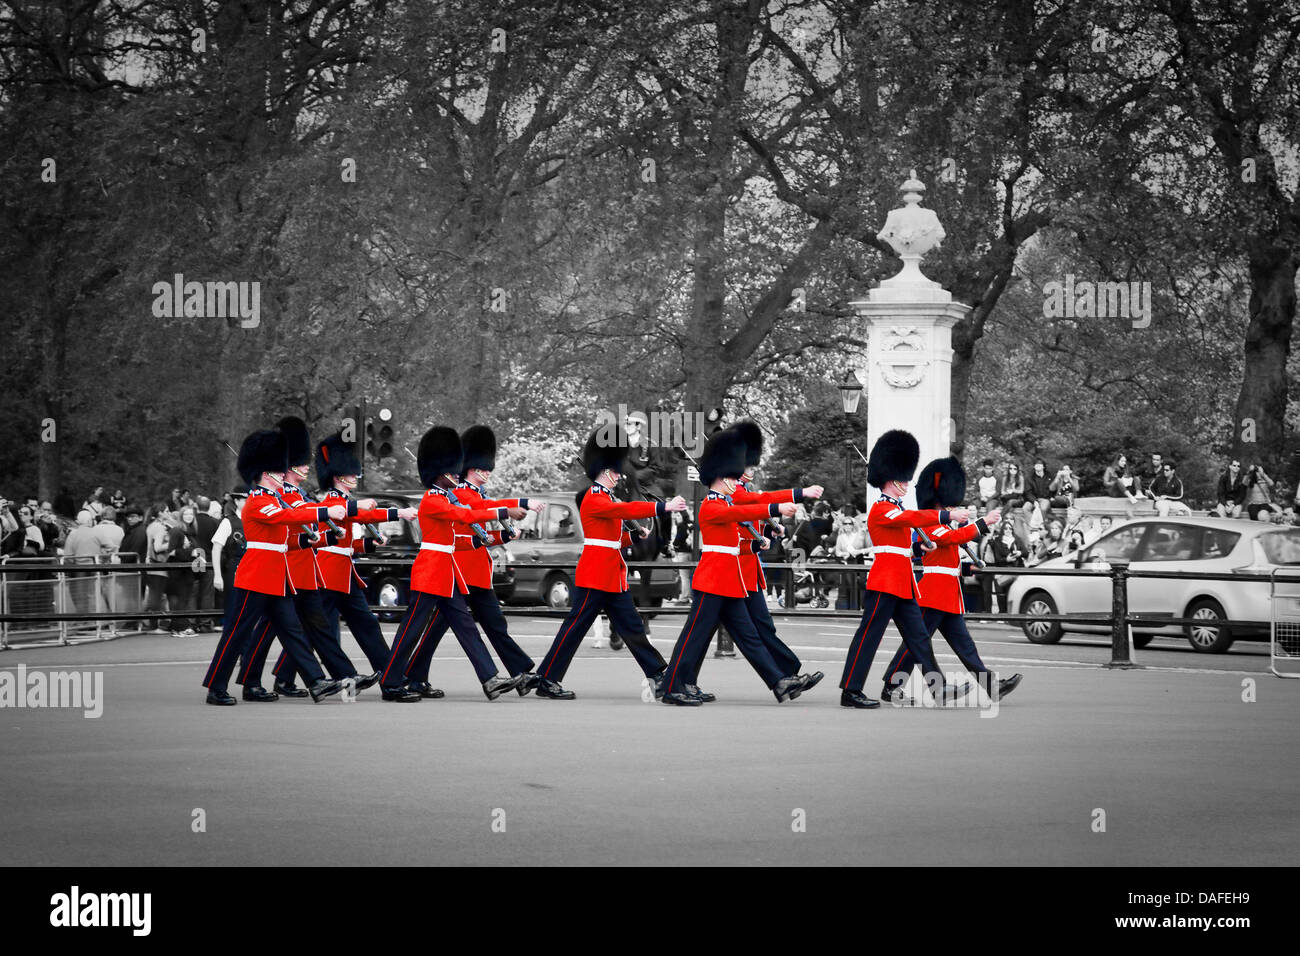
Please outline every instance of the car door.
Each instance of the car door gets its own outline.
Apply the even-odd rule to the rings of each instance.
[[[1202,558],[1202,541],[1205,529],[1189,522],[1151,522],[1138,552],[1130,563],[1130,571],[1176,571],[1190,574],[1205,567]],[[1128,580],[1128,604],[1131,611],[1146,615],[1176,617],[1186,602],[1186,588],[1194,582],[1188,579],[1149,578],[1135,577]]]
[[[1147,522],[1134,522],[1116,528],[1083,550],[1080,555],[1079,567],[1096,571],[1105,570],[1111,561],[1131,561],[1138,553],[1148,529]],[[1108,574],[1096,573],[1086,576],[1072,576],[1066,579],[1061,591],[1067,598],[1060,612],[1074,613],[1105,614],[1112,607],[1112,579]]]

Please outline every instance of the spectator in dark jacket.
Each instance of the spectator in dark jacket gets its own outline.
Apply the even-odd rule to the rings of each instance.
[[[1135,477],[1130,474],[1126,455],[1121,453],[1105,471],[1103,477],[1103,483],[1105,494],[1110,497],[1119,498],[1126,498],[1130,504],[1136,504],[1140,485]]]
[[[1215,512],[1221,517],[1240,517],[1246,497],[1247,489],[1239,460],[1234,459],[1220,476],[1217,483]]]
[[[1048,519],[1051,507],[1050,500],[1052,496],[1051,485],[1051,479],[1047,476],[1044,459],[1039,458],[1034,461],[1033,468],[1026,480],[1025,487],[1026,498],[1025,505],[1025,512],[1031,516],[1034,509],[1038,509],[1044,522]]]
[[[1183,483],[1175,472],[1174,462],[1165,462],[1162,467],[1162,474],[1154,480],[1148,491],[1148,495],[1154,499],[1157,513],[1162,516],[1171,515],[1190,515],[1190,508],[1183,502],[1184,492]]]
[[[195,509],[187,505],[181,509],[179,517],[168,532],[167,562],[183,562],[187,565],[203,553],[198,544]],[[171,568],[167,570],[167,592],[170,611],[193,611],[198,576],[191,566]],[[175,636],[195,636],[194,619],[174,617],[171,622],[170,631]]]
[[[1017,462],[1009,461],[1006,465],[999,487],[999,503],[1003,511],[1021,507],[1025,501],[1025,478]]]

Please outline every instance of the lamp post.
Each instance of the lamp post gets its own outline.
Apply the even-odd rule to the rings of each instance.
[[[857,411],[863,388],[855,372],[850,368],[846,373],[844,381],[838,385],[841,397],[846,423]],[[852,458],[851,437],[845,437],[845,477],[846,491],[851,497],[852,481],[851,475],[852,465]]]

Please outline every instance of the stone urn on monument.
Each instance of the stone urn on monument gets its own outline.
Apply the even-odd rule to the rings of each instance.
[[[922,258],[939,245],[946,235],[935,212],[920,205],[925,188],[913,171],[901,187],[903,206],[890,211],[878,238],[890,246],[904,263],[901,271],[868,292],[867,298],[850,304],[865,321],[868,340],[868,364],[857,372],[866,390],[869,444],[890,428],[902,428],[914,434],[920,446],[920,466],[936,457],[949,454],[952,439],[951,406],[951,329],[971,308],[953,301],[951,294],[921,272]],[[869,501],[879,494],[868,488]]]

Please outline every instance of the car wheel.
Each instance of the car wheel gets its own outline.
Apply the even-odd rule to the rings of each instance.
[[[1058,642],[1063,634],[1059,621],[1024,621],[1021,628],[1029,641],[1036,644],[1052,644]],[[1043,591],[1033,591],[1023,599],[1021,613],[1033,616],[1043,616],[1054,615],[1058,613],[1055,603],[1051,596]]]
[[[554,572],[545,579],[542,588],[542,596],[545,603],[552,609],[569,608],[572,584],[566,573]]]
[[[399,580],[392,577],[384,577],[375,585],[376,603],[382,607],[395,607],[403,603],[403,590]],[[390,611],[378,610],[376,615],[380,621],[390,622],[399,620],[402,615],[397,610]]]
[[[1226,621],[1226,615],[1218,602],[1208,598],[1198,598],[1190,604],[1183,616],[1194,619],[1198,623],[1185,625],[1185,634],[1194,651],[1202,653],[1225,653],[1235,641],[1229,628],[1221,622]]]
[[[1133,645],[1135,649],[1141,649],[1146,647],[1150,644],[1154,637],[1154,635],[1148,634],[1135,634],[1133,637]]]

